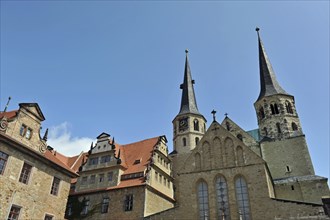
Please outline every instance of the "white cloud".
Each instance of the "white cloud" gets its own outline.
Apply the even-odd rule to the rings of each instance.
[[[71,125],[67,122],[64,122],[60,124],[60,125],[52,127],[49,130],[49,134],[47,143],[57,151],[67,156],[72,156],[80,154],[82,150],[83,151],[85,152],[89,150],[91,143],[92,142],[96,140],[86,137],[72,137],[71,134],[70,129]]]

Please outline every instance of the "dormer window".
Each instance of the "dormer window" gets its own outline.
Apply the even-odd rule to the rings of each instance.
[[[141,161],[141,159],[138,159],[134,161],[134,164],[139,164]]]

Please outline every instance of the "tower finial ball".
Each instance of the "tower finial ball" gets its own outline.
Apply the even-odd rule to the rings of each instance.
[[[185,51],[186,54],[189,52],[187,48]]]
[[[260,30],[257,26],[256,29],[257,32]]]

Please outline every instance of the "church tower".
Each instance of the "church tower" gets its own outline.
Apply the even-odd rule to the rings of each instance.
[[[269,165],[273,178],[282,178],[292,176],[314,175],[314,170],[308,150],[306,141],[303,133],[298,115],[295,106],[294,96],[288,93],[281,87],[276,79],[275,74],[260,37],[259,28],[257,28],[259,53],[260,82],[261,86],[260,94],[254,105],[257,115],[260,137],[261,135],[261,148],[263,157]]]
[[[186,50],[186,55],[184,75],[184,79],[183,84],[180,85],[180,89],[182,89],[182,94],[180,110],[178,114],[172,122],[173,124],[173,134],[174,152],[179,153],[187,153],[194,149],[199,141],[203,136],[205,132],[206,128],[206,120],[202,114],[198,110],[195,96],[194,87],[193,88],[194,81],[191,76],[191,72],[188,59],[188,50]]]

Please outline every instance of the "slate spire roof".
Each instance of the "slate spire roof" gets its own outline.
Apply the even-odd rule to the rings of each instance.
[[[257,100],[257,101],[264,97],[273,95],[278,94],[282,94],[289,95],[279,84],[276,79],[276,77],[269,59],[267,55],[262,41],[260,37],[259,30],[261,29],[257,28],[256,29],[258,37],[259,55],[260,80],[261,88],[259,96]]]
[[[184,75],[184,80],[183,84],[180,85],[180,89],[182,89],[182,93],[181,104],[179,115],[181,114],[192,113],[196,114],[201,115],[198,110],[195,96],[193,84],[195,83],[191,76],[191,72],[188,59],[188,50],[186,50],[186,57]]]

